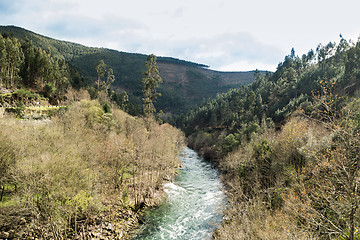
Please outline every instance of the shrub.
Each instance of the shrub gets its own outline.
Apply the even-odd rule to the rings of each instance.
[[[111,109],[108,103],[109,102],[105,102],[104,106],[103,104],[103,109],[105,113],[111,113]]]
[[[1,184],[17,184],[17,191],[13,190],[0,206],[0,231],[8,232],[14,230],[9,237],[21,239],[36,237],[46,239],[79,238],[81,233],[90,229],[100,232],[106,222],[117,224],[119,232],[127,233],[129,224],[125,224],[129,211],[133,220],[138,208],[155,204],[161,195],[156,193],[164,182],[172,178],[180,164],[177,153],[185,137],[169,124],[158,125],[152,120],[148,129],[143,119],[132,117],[117,108],[111,113],[105,113],[98,101],[84,101],[74,103],[47,122],[24,121],[8,119],[0,121],[0,151],[0,164],[5,167],[0,169],[4,175],[0,178]],[[13,161],[5,154],[12,152],[16,152]],[[126,215],[119,214],[126,208]],[[10,143],[4,145],[4,141]],[[2,153],[6,158],[2,159]],[[21,222],[18,218],[24,218]]]
[[[229,134],[228,136],[226,136],[223,142],[222,147],[225,151],[230,152],[234,150],[239,144],[240,146],[239,134],[235,134],[237,133],[233,134]]]
[[[53,96],[55,92],[55,85],[52,83],[46,83],[46,85],[44,87],[44,95],[49,98],[52,97],[53,97]]]

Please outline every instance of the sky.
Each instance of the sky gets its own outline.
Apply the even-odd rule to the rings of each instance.
[[[263,70],[275,71],[277,66],[294,47],[296,55],[306,54],[311,48],[315,50],[319,43],[324,45],[331,41],[339,42],[340,34],[345,38],[356,42],[360,34],[360,15],[358,11],[360,7],[360,0],[344,0],[340,1],[328,0],[187,0],[51,0],[0,0],[0,25],[15,25],[52,38],[74,42],[93,47],[103,47],[122,51],[173,57],[203,64],[209,65],[211,69],[222,71],[246,71],[258,69]]]

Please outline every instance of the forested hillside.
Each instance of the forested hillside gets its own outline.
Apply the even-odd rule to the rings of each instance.
[[[52,104],[57,105],[64,100],[67,92],[72,86],[78,88],[81,81],[80,75],[66,64],[64,60],[58,59],[54,57],[48,52],[38,47],[36,47],[28,40],[21,43],[19,39],[12,37],[4,37],[0,34],[0,85],[2,88],[0,100],[1,106],[14,106],[19,104],[32,105],[40,104],[41,100],[48,101]]]
[[[194,136],[198,134],[222,132],[222,136],[234,135],[234,146],[228,146],[232,149],[241,143],[243,137],[250,139],[252,133],[257,133],[263,125],[275,124],[275,126],[279,126],[299,107],[311,112],[314,108],[312,101],[314,95],[323,94],[323,88],[332,88],[336,87],[335,92],[344,96],[354,95],[360,86],[358,73],[359,59],[359,44],[352,44],[341,38],[340,44],[330,43],[325,46],[319,45],[316,51],[312,50],[300,57],[295,55],[294,49],[279,65],[276,72],[263,74],[255,72],[255,82],[247,86],[243,86],[237,89],[233,89],[225,93],[195,109],[174,119],[176,125],[184,130],[186,134]],[[225,148],[217,146],[220,151]]]
[[[64,61],[80,74],[84,78],[79,80],[79,86],[88,86],[94,83],[97,76],[94,68],[101,59],[113,70],[116,77],[112,87],[113,90],[119,93],[127,92],[131,106],[129,110],[132,114],[138,114],[141,110],[141,83],[142,73],[145,69],[144,63],[146,59],[146,55],[140,54],[121,52],[109,49],[86,47],[79,44],[57,40],[42,36],[18,27],[3,27],[0,27],[0,33],[10,36],[14,36],[21,41],[30,40],[34,46],[46,51],[53,57],[60,61]],[[189,62],[168,57],[158,57],[160,74],[164,81],[159,90],[162,94],[159,100],[156,104],[156,108],[165,112],[177,113],[181,112],[201,103],[204,99],[213,98],[218,93],[250,83],[254,80],[252,72],[237,72],[233,73],[219,72],[208,69],[206,65]]]
[[[69,65],[64,58],[38,46],[28,38],[22,40],[7,34],[0,35],[0,193],[0,239],[80,239],[116,237],[126,239],[139,224],[143,209],[156,205],[161,200],[163,184],[173,179],[177,168],[181,165],[179,158],[179,152],[184,144],[184,138],[181,132],[168,124],[157,124],[152,112],[145,117],[133,117],[123,111],[128,109],[126,95],[115,94],[109,90],[115,78],[113,71],[101,59],[92,67],[97,76],[93,83],[87,83],[78,71]],[[151,54],[152,65],[147,65],[150,77],[145,78],[150,85],[145,85],[140,89],[149,104],[156,100],[156,86],[151,85],[157,69],[155,56]],[[56,107],[48,105],[62,105]]]
[[[223,225],[215,232],[214,239],[358,239],[360,216],[358,209],[360,198],[359,182],[360,174],[359,155],[360,137],[359,133],[360,125],[359,95],[360,81],[360,42],[354,43],[341,38],[339,43],[320,44],[315,51],[311,50],[300,57],[296,55],[294,50],[279,64],[276,73],[256,74],[256,81],[250,85],[235,89],[221,95],[184,115],[178,117],[174,122],[185,131],[192,146],[208,158],[214,160],[222,171],[230,202]]]

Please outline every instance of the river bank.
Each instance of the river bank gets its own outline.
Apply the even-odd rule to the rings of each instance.
[[[168,124],[159,125],[153,120],[131,116],[118,109],[112,109],[110,113],[105,113],[98,101],[80,101],[55,114],[47,124],[37,124],[36,120],[26,121],[9,117],[0,119],[0,172],[1,199],[0,204],[0,238],[27,239],[70,239],[93,238],[126,239],[133,228],[138,224],[141,210],[148,206],[156,205],[161,196],[163,184],[171,180],[181,164],[179,158],[179,148],[184,145],[184,138],[181,132]]]
[[[223,187],[219,179],[219,172],[208,162],[198,156],[196,152],[186,147],[181,156],[183,165],[178,174],[175,178],[174,182],[168,183],[164,185],[165,191],[165,201],[160,204],[157,208],[147,213],[145,217],[145,223],[140,229],[138,234],[133,238],[134,240],[149,239],[211,239],[212,233],[219,225],[222,219],[222,213],[226,205],[226,198],[222,190]]]

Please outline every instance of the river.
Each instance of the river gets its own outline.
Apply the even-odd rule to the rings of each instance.
[[[219,172],[209,163],[200,158],[195,151],[185,147],[182,153],[181,158],[183,165],[174,182],[165,184],[166,199],[160,206],[147,213],[144,224],[137,235],[133,240],[158,240],[162,239],[171,240],[169,239],[198,240],[211,239],[212,234],[215,229],[221,222],[223,216],[222,213],[227,204],[225,195],[222,191],[223,186],[219,178]]]

